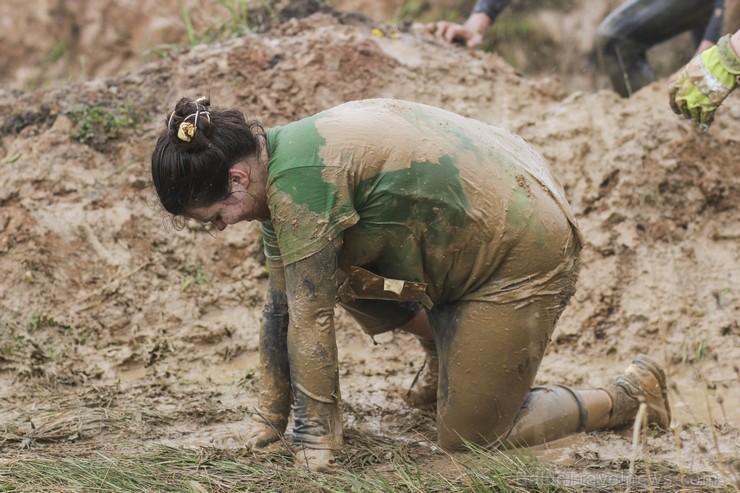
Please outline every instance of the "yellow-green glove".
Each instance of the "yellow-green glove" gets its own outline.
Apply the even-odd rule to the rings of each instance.
[[[722,102],[737,85],[740,78],[740,59],[730,44],[730,34],[721,37],[717,44],[694,57],[679,73],[676,79],[671,82],[669,89],[669,102],[674,112],[695,121],[703,131],[707,131],[713,120],[715,112]]]

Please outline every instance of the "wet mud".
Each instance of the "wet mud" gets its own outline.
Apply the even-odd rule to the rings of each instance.
[[[642,351],[665,366],[674,418],[669,433],[647,432],[638,456],[664,479],[709,478],[699,489],[712,492],[737,479],[740,437],[739,346],[740,226],[740,96],[733,93],[717,114],[710,132],[702,133],[670,112],[664,78],[625,101],[608,89],[575,90],[555,75],[524,76],[498,55],[443,44],[414,24],[392,36],[374,34],[375,23],[321,13],[306,18],[289,20],[267,31],[210,45],[200,44],[166,57],[100,72],[100,80],[79,79],[29,91],[10,83],[0,88],[0,409],[0,463],[47,454],[135,453],[153,444],[240,446],[239,435],[256,408],[259,378],[258,337],[267,276],[257,225],[243,224],[218,233],[191,222],[178,229],[158,207],[150,182],[147,160],[168,110],[179,97],[208,94],[215,106],[239,108],[273,127],[352,99],[392,96],[431,104],[506,128],[522,136],[550,162],[583,234],[582,267],[575,294],[558,322],[534,382],[590,389],[608,384]],[[346,428],[424,446],[419,462],[437,468],[447,460],[436,448],[433,411],[411,408],[404,399],[425,358],[414,336],[390,333],[367,337],[346,312],[337,308],[335,327]],[[533,449],[536,454],[566,480],[586,480],[589,473],[620,475],[634,453],[630,431],[583,434]],[[94,117],[123,114],[135,123],[107,127]],[[32,3],[10,2],[9,6],[23,13]]]

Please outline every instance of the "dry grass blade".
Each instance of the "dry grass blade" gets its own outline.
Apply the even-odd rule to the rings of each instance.
[[[96,433],[104,429],[110,430],[122,427],[125,415],[122,411],[111,410],[98,408],[78,408],[39,415],[29,420],[26,424],[8,423],[3,431],[3,442],[20,442],[22,448],[30,447],[34,442],[57,442],[75,440],[86,434]]]
[[[80,407],[54,412],[46,412],[33,416],[22,422],[7,422],[0,426],[1,439],[0,444],[4,445],[18,443],[20,448],[30,448],[36,443],[56,443],[82,440],[90,436],[125,430],[132,426],[137,426],[139,421],[144,417],[150,422],[166,422],[168,418],[151,411],[145,412],[138,408],[125,409],[92,408]]]

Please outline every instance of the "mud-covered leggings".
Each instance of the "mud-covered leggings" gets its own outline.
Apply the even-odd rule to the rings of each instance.
[[[629,97],[639,89],[655,80],[656,76],[647,59],[647,49],[686,31],[692,31],[697,47],[700,41],[705,40],[716,43],[721,34],[723,19],[724,0],[633,0],[625,3],[608,15],[599,26],[597,43],[602,62],[615,91],[624,97]]]
[[[489,444],[504,439],[520,444],[542,443],[562,436],[558,430],[549,430],[547,420],[562,416],[557,411],[546,416],[531,416],[532,407],[559,405],[565,392],[575,413],[563,413],[562,419],[574,419],[574,424],[558,423],[572,432],[583,428],[586,416],[578,416],[579,397],[561,386],[551,392],[541,388],[531,388],[557,320],[574,292],[578,273],[578,253],[580,248],[572,232],[561,241],[551,241],[552,252],[542,252],[537,261],[525,261],[526,247],[501,269],[518,269],[523,265],[544,273],[559,269],[560,273],[550,278],[529,295],[508,301],[461,301],[436,305],[426,312],[434,331],[439,361],[439,379],[437,401],[437,428],[439,445],[446,449],[462,448],[464,440]],[[416,304],[373,300],[362,300],[343,305],[369,335],[375,335],[402,325],[413,318],[422,308]]]

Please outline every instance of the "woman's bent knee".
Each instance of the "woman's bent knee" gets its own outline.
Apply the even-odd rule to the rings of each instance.
[[[437,422],[438,443],[441,448],[447,451],[464,450],[467,442],[485,446],[499,446],[508,434],[521,405],[514,402],[507,402],[505,408],[499,409],[491,408],[485,417],[481,416],[475,417],[464,413],[453,416],[445,416],[438,411]],[[491,419],[494,415],[498,419]]]

